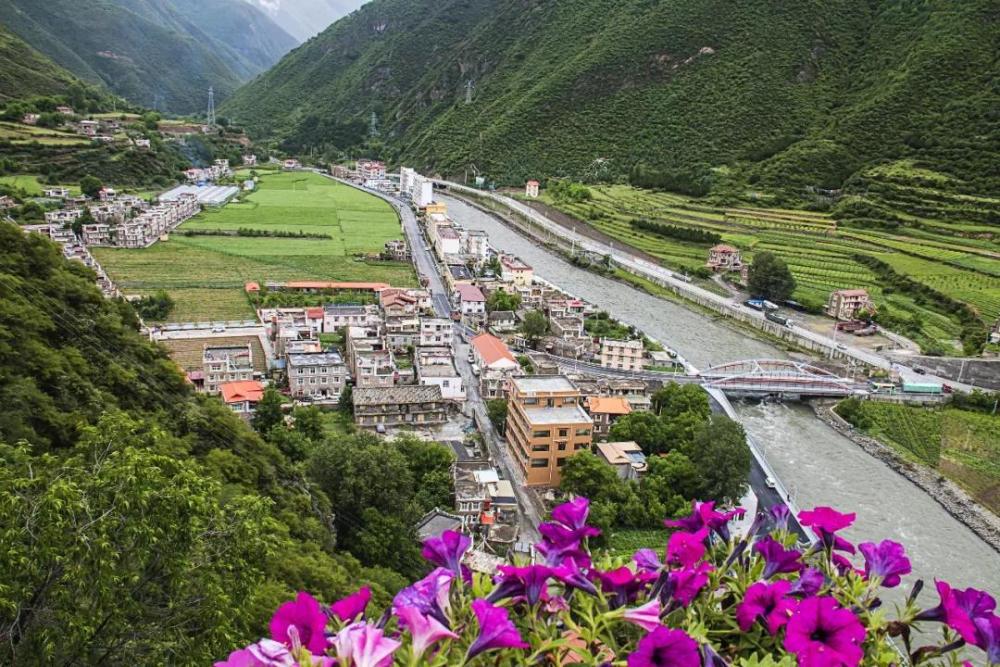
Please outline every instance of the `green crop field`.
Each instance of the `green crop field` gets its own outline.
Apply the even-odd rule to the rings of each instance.
[[[543,190],[542,201],[618,240],[653,256],[672,269],[691,272],[704,266],[710,244],[678,240],[635,227],[632,222],[644,217],[652,222],[719,234],[725,242],[741,248],[745,261],[762,251],[774,252],[788,263],[798,284],[793,298],[818,311],[832,290],[865,287],[884,311],[916,323],[908,334],[926,348],[953,355],[962,352],[957,344],[963,325],[948,311],[930,304],[919,295],[886,288],[883,280],[856,258],[860,255],[876,258],[900,274],[970,306],[987,325],[1000,316],[1000,228],[961,223],[962,218],[989,220],[986,210],[1000,208],[1000,200],[938,193],[929,189],[891,185],[916,201],[893,211],[902,222],[895,229],[865,228],[856,222],[844,227],[833,215],[819,212],[750,207],[718,207],[704,201],[670,193],[643,190],[623,185],[589,185],[590,198],[575,202],[555,201]],[[904,168],[898,165],[895,170],[875,171],[876,176],[889,177]]]
[[[1000,417],[950,408],[927,408],[870,401],[864,401],[860,404],[866,431],[907,458],[936,469],[960,485],[979,502],[1000,515]]]
[[[141,250],[93,248],[96,257],[124,292],[145,294],[165,288],[177,302],[169,318],[173,321],[196,321],[242,319],[254,316],[242,290],[246,281],[280,281],[314,279],[376,281],[405,286],[416,284],[411,264],[370,260],[366,255],[380,251],[385,241],[402,236],[396,213],[383,200],[312,173],[271,173],[263,175],[258,191],[219,210],[206,211],[185,223],[166,241]],[[329,239],[225,236],[183,236],[184,230],[241,228],[326,234]]]

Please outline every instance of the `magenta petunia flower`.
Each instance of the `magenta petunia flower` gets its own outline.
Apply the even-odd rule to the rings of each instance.
[[[392,664],[392,656],[402,643],[385,636],[383,630],[367,623],[360,622],[350,625],[343,629],[334,637],[332,642],[340,665],[351,665],[351,667],[387,667]]]
[[[476,639],[469,648],[466,657],[466,662],[475,656],[488,650],[507,648],[529,648],[529,644],[524,642],[518,630],[509,618],[507,609],[494,606],[484,599],[477,599],[472,602],[471,607],[479,623],[480,633]]]
[[[663,565],[654,549],[644,548],[636,551],[633,556],[633,560],[640,571],[651,572],[656,572],[660,570]]]
[[[768,515],[772,523],[774,529],[785,531],[787,529],[790,516],[790,511],[787,505],[783,503],[779,503],[770,507],[768,511]]]
[[[983,617],[991,617],[996,607],[996,602],[994,598],[986,592],[971,587],[964,590],[955,590],[954,595],[958,606],[964,610],[973,620]]]
[[[596,529],[581,528],[575,529],[556,523],[541,523],[538,528],[544,539],[535,547],[545,558],[545,564],[552,567],[560,566],[566,559],[571,559],[580,564],[590,564],[589,556],[581,547],[581,542],[584,537],[600,534]]]
[[[282,604],[270,620],[269,628],[272,639],[288,646],[300,645],[306,647],[311,653],[322,653],[326,647],[325,631],[327,618],[318,601],[306,592],[299,592],[295,600]]]
[[[356,592],[341,599],[330,606],[330,614],[344,622],[350,623],[358,619],[364,612],[371,598],[371,589],[365,585]]]
[[[663,594],[668,594],[681,606],[688,606],[709,581],[709,573],[715,569],[711,564],[703,562],[693,567],[671,572],[669,576],[667,585]]]
[[[745,509],[738,507],[726,513],[717,512],[714,508],[714,501],[706,502],[692,501],[692,513],[686,517],[676,520],[665,520],[664,523],[667,527],[680,528],[688,532],[696,532],[702,528],[707,528],[717,534],[724,541],[728,542],[730,537],[728,526],[730,520],[745,515]]]
[[[451,584],[456,575],[449,570],[439,567],[420,580],[398,592],[393,601],[393,608],[414,607],[424,614],[433,616],[443,623],[447,622],[447,613],[450,608],[449,596]]]
[[[975,618],[974,623],[976,630],[976,645],[986,652],[987,664],[994,665],[1000,664],[1000,617],[993,614],[989,614]]]
[[[635,573],[626,566],[608,571],[591,571],[591,577],[600,583],[602,592],[609,597],[609,608],[615,609],[635,601],[639,593],[655,575],[644,573]]]
[[[796,605],[796,600],[787,596],[792,585],[787,581],[780,580],[772,583],[760,582],[751,585],[747,590],[743,600],[737,608],[736,617],[741,631],[747,632],[758,619],[762,620],[765,624],[769,633],[773,636],[787,623]]]
[[[575,560],[570,558],[565,560],[559,567],[553,569],[553,576],[569,588],[574,588],[586,593],[597,596],[597,589],[583,571],[581,565],[577,564]]]
[[[228,657],[225,661],[218,661],[214,662],[213,667],[257,667],[258,663],[248,649],[240,649],[230,653]]]
[[[678,565],[682,567],[690,567],[702,559],[706,550],[704,541],[707,536],[707,529],[703,528],[695,532],[677,531],[670,535],[666,551],[666,564],[671,565]]]
[[[799,602],[787,624],[784,648],[797,656],[799,667],[857,667],[864,655],[862,647],[866,634],[865,628],[851,611],[841,608],[833,597],[810,597]]]
[[[458,639],[458,635],[450,630],[434,617],[426,616],[413,607],[402,607],[395,611],[402,624],[411,635],[412,639],[412,648],[415,656],[422,656],[426,650],[436,643],[444,639]]]
[[[296,667],[297,663],[286,645],[271,639],[262,639],[262,640],[245,648],[230,653],[227,660],[214,663],[214,667]],[[329,667],[326,663],[321,667]]]
[[[572,530],[579,530],[584,528],[589,514],[589,499],[584,497],[578,497],[573,500],[554,507],[551,513],[551,518],[555,521],[563,525]]]
[[[639,641],[634,652],[627,657],[627,667],[700,667],[701,661],[700,652],[697,642],[681,630],[660,626],[647,634]]]
[[[829,507],[821,506],[811,510],[801,511],[798,516],[800,523],[804,526],[812,528],[821,539],[827,550],[842,550],[854,554],[855,550],[854,546],[834,533],[852,525],[856,517],[855,513],[843,514]]]
[[[502,565],[499,569],[499,573],[494,580],[496,586],[487,599],[491,602],[509,598],[517,600],[523,599],[529,605],[534,605],[547,596],[547,583],[549,578],[553,576],[552,568],[542,565],[536,565],[521,567]]]
[[[768,536],[754,544],[753,550],[760,554],[766,564],[762,574],[762,579],[769,579],[776,574],[798,572],[803,568],[801,561],[801,553],[793,549],[786,549],[781,543],[770,536]]]
[[[883,586],[890,588],[898,586],[901,581],[901,576],[909,574],[912,570],[910,562],[905,553],[903,545],[890,540],[883,540],[879,545],[872,542],[860,543],[859,548],[865,560],[864,574],[866,578],[879,577]]]
[[[915,616],[915,621],[937,621],[945,624],[954,630],[968,643],[976,643],[976,628],[968,612],[960,605],[960,598],[947,582],[935,580],[935,584],[940,598],[939,604],[935,607],[921,612]]]
[[[816,595],[826,582],[826,577],[818,568],[808,567],[801,574],[799,578],[792,583],[790,594],[794,596],[805,597],[810,597]]]
[[[461,533],[447,529],[440,535],[429,538],[423,541],[423,546],[421,554],[426,560],[439,567],[443,567],[461,576],[461,562],[462,558],[471,545],[471,538]]]
[[[654,598],[652,600],[638,607],[629,609],[624,612],[624,620],[634,624],[649,632],[654,630],[661,625],[660,617],[661,605],[658,599]]]

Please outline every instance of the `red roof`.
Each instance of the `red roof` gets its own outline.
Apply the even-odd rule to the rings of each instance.
[[[466,284],[459,284],[456,287],[462,301],[471,302],[485,302],[485,297],[482,292],[477,286]]]
[[[526,182],[529,185],[539,185],[539,182],[536,180],[530,180]]]
[[[588,399],[588,409],[590,413],[597,414],[625,415],[631,413],[631,408],[626,398],[622,396],[590,396]]]
[[[711,252],[724,253],[734,253],[738,252],[738,249],[730,245],[726,244],[719,244],[714,246],[710,250]]]
[[[306,309],[306,314],[307,318],[314,319],[322,319],[324,315],[324,309],[321,307],[311,307]]]
[[[388,283],[372,282],[338,282],[316,281],[291,281],[284,284],[286,287],[292,289],[319,289],[368,290],[379,292],[390,287]]]
[[[245,292],[260,292],[260,287],[257,282],[246,282],[245,285]]]
[[[255,402],[259,402],[262,397],[264,389],[261,383],[257,381],[238,381],[220,384],[220,389],[224,402],[228,404],[246,401]]]
[[[868,294],[865,289],[849,289],[845,290],[838,290],[833,293],[844,297],[854,297],[867,296]]]
[[[470,343],[477,351],[479,355],[488,366],[502,360],[507,360],[513,363],[517,363],[516,359],[504,342],[498,338],[488,333],[483,333],[471,339]]]

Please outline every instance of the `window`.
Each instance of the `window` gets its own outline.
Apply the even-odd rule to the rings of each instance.
[[[533,468],[546,468],[549,464],[548,459],[531,459],[531,464],[529,465]]]
[[[566,457],[561,457],[557,459],[557,466],[561,468],[562,467],[564,466],[567,459]]]
[[[569,430],[567,429],[559,429],[559,437],[568,437],[568,434]]]
[[[588,436],[591,434],[591,430],[587,428],[583,428],[585,429],[577,429],[576,431],[576,435],[579,436]]]
[[[562,442],[558,443],[558,450],[561,451],[565,451],[567,447],[567,443],[565,442]]]
[[[550,430],[537,430],[532,432],[532,438],[545,438],[550,436]]]
[[[577,443],[575,446],[575,451],[579,451],[579,450],[587,448],[589,446],[585,443]]]
[[[537,452],[547,452],[549,451],[549,447],[546,443],[546,445],[532,445],[531,450]]]

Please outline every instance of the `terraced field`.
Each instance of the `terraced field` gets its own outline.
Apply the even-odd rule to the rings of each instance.
[[[690,272],[704,266],[709,245],[671,239],[634,227],[631,222],[642,217],[658,223],[714,232],[743,251],[745,260],[762,251],[774,252],[786,260],[797,280],[795,299],[816,309],[825,303],[831,290],[863,287],[892,312],[919,320],[919,334],[913,334],[922,345],[957,353],[954,343],[961,331],[961,324],[948,313],[939,311],[916,297],[886,288],[870,269],[856,260],[857,255],[873,256],[890,265],[894,270],[970,306],[989,324],[1000,317],[1000,226],[989,225],[1000,212],[1000,199],[962,195],[944,195],[925,187],[887,185],[884,181],[878,187],[885,191],[898,187],[895,197],[907,203],[906,208],[892,209],[889,214],[904,222],[889,230],[854,220],[847,226],[826,213],[749,207],[721,208],[674,194],[640,190],[626,186],[590,186],[592,199],[576,203],[554,202],[543,193],[543,201],[615,238],[658,258],[665,266]],[[873,175],[888,179],[885,173],[877,172]]]
[[[170,317],[171,321],[203,321],[252,317],[254,312],[241,291],[247,281],[322,279],[376,281],[399,285],[415,285],[415,275],[410,264],[367,259],[366,255],[380,251],[386,241],[402,235],[396,213],[382,200],[311,173],[264,173],[259,189],[241,202],[235,202],[219,210],[205,212],[185,223],[166,241],[141,250],[94,248],[94,254],[125,293],[143,294],[165,288],[177,303]],[[243,228],[326,234],[331,238],[294,238],[219,236],[183,236],[184,230]]]

